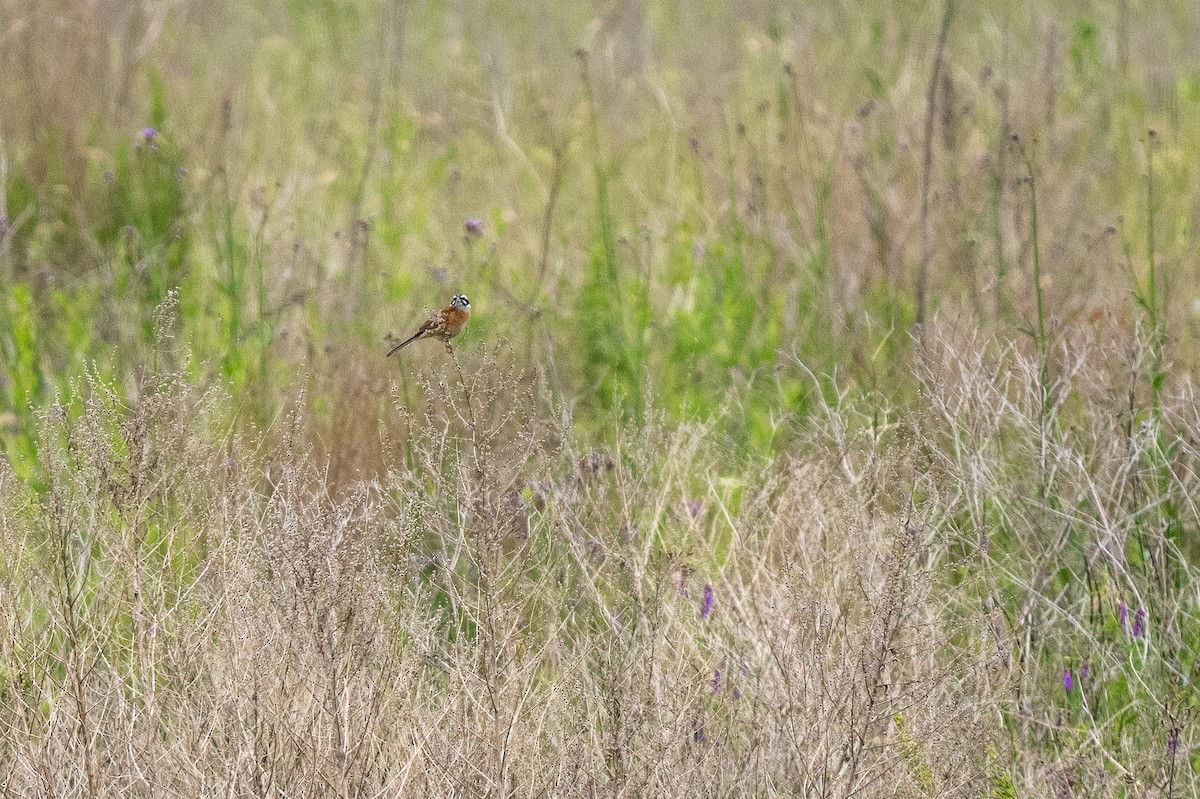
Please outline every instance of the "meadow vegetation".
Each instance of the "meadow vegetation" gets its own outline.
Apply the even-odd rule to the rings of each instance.
[[[1200,12],[1190,2],[716,3],[501,4],[473,2],[0,2],[0,470],[0,796],[657,796],[1168,797],[1197,796],[1200,560],[1200,286],[1194,230],[1200,216]],[[475,311],[453,351],[425,341],[386,359],[387,347],[461,290]]]

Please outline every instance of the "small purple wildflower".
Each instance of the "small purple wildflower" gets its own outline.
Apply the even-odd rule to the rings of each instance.
[[[680,595],[685,598],[689,597],[689,593],[686,582],[687,575],[687,571],[681,571],[680,577],[679,588]]]
[[[721,683],[722,673],[720,669],[715,669],[712,683],[713,687],[713,693],[716,695],[720,695],[722,691],[722,685]]]
[[[1145,630],[1145,608],[1139,607],[1136,613],[1131,634],[1133,638],[1138,639],[1143,637]]]
[[[684,505],[691,519],[697,518],[700,514],[702,506],[699,500],[692,500],[684,499]]]
[[[1123,632],[1128,632],[1128,605],[1123,601],[1120,606],[1119,615],[1119,623],[1120,627]]]
[[[464,222],[464,227],[467,238],[476,239],[483,237],[484,227],[484,223],[482,219],[476,218],[467,218]]]
[[[1169,754],[1173,755],[1176,753],[1178,746],[1178,738],[1179,730],[1176,728],[1172,728],[1169,733],[1168,737],[1167,748]]]
[[[707,620],[712,611],[715,601],[715,595],[711,584],[705,584],[703,600],[701,611],[702,620]]]
[[[1073,689],[1074,685],[1072,674],[1070,669],[1064,669],[1062,680],[1064,691],[1069,694]]]
[[[1081,666],[1079,670],[1079,676],[1081,681],[1087,679],[1089,675],[1090,671],[1090,665],[1088,661],[1085,661]]]
[[[138,133],[136,138],[135,147],[139,149],[143,145],[152,151],[159,149],[157,143],[161,133],[152,127],[143,127]]]

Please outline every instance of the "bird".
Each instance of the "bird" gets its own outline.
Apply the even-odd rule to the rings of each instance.
[[[469,299],[463,294],[455,294],[451,300],[449,305],[436,313],[423,323],[416,333],[387,352],[389,357],[418,339],[434,337],[439,338],[449,347],[449,341],[460,333],[471,313],[471,305]]]

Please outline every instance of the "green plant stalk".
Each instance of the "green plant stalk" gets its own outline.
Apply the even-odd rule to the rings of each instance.
[[[1037,319],[1037,326],[1035,334],[1039,359],[1039,373],[1041,445],[1040,457],[1042,478],[1040,488],[1042,500],[1051,500],[1051,478],[1047,463],[1047,445],[1051,423],[1051,392],[1049,355],[1050,347],[1046,316],[1044,292],[1042,286],[1037,204],[1036,179],[1032,162],[1026,154],[1025,162],[1029,174],[1027,178],[1030,191],[1030,228],[1033,264],[1033,277]]]
[[[1144,487],[1140,479],[1135,484],[1136,495],[1147,494],[1140,501],[1135,534],[1142,567],[1164,597],[1174,579],[1169,566],[1170,550],[1166,545],[1167,531],[1180,529],[1177,504],[1170,499],[1171,455],[1164,449],[1159,430],[1161,415],[1161,390],[1166,376],[1163,366],[1165,323],[1161,316],[1156,251],[1156,211],[1153,156],[1155,133],[1149,130],[1146,146],[1147,164],[1146,187],[1146,242],[1147,272],[1145,284],[1135,286],[1134,299],[1144,312],[1150,335],[1150,365],[1147,377],[1150,391],[1150,415],[1153,446],[1149,453],[1150,484]],[[1136,436],[1134,421],[1137,415],[1135,389],[1137,373],[1130,388],[1128,437]]]
[[[996,295],[995,310],[998,319],[1009,310],[1005,288],[1009,266],[1005,256],[1002,217],[1002,208],[1007,170],[1007,157],[1010,133],[1008,93],[1009,61],[1009,19],[1006,14],[1004,25],[1002,67],[1002,89],[999,93],[1000,111],[1000,144],[998,148],[995,175],[993,184],[992,221],[994,231],[996,260]]]
[[[256,236],[254,256],[256,272],[257,306],[257,331],[258,329],[260,382],[259,390],[263,399],[263,412],[267,412],[270,401],[270,373],[267,354],[269,343],[266,307],[266,285],[263,246],[263,237],[266,220],[264,211],[264,218]]]
[[[1036,181],[1032,165],[1027,158],[1027,165],[1029,169],[1028,184],[1030,188],[1030,206],[1031,216],[1030,223],[1037,322],[1036,336],[1040,359],[1042,403],[1042,416],[1044,421],[1049,411],[1049,338],[1047,330],[1044,292],[1042,287],[1037,204]]]
[[[243,293],[241,285],[242,275],[237,263],[238,259],[235,250],[233,224],[234,204],[229,192],[228,173],[223,171],[223,178],[225,199],[223,211],[223,245],[227,271],[225,293],[228,306],[229,322],[227,360],[232,358],[238,347],[238,340],[240,336]]]
[[[1158,286],[1156,263],[1155,220],[1156,213],[1154,188],[1153,131],[1151,131],[1147,147],[1147,233],[1148,285],[1144,303],[1149,319],[1151,335],[1151,355],[1152,359],[1150,380],[1152,412],[1157,419],[1160,411],[1160,394],[1164,376],[1163,371],[1163,326],[1159,317]]]
[[[587,61],[583,58],[581,68],[582,84],[584,96],[588,111],[588,141],[591,152],[594,177],[596,185],[597,211],[597,218],[600,228],[607,277],[611,287],[616,292],[619,288],[619,275],[606,173],[602,162],[600,149],[597,114],[594,95],[587,69]]]
[[[932,143],[938,81],[943,64],[943,56],[948,35],[954,14],[954,0],[946,0],[941,26],[936,46],[933,68],[928,88],[924,134],[924,146],[921,191],[921,256],[916,285],[916,324],[920,327],[926,320],[926,297],[929,256],[929,227],[928,222],[930,183],[930,177],[932,169]]]
[[[624,388],[632,402],[634,412],[640,417],[643,405],[641,373],[644,359],[640,346],[636,348],[631,345],[627,332],[621,292],[621,285],[607,177],[601,154],[598,117],[594,94],[589,75],[586,54],[581,52],[579,56],[582,89],[587,109],[588,139],[596,189],[596,210],[602,247],[603,282],[607,285],[608,291],[604,304],[604,312],[608,318],[609,328],[621,353],[621,360],[625,363]]]

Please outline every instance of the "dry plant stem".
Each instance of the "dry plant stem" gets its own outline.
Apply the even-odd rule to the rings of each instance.
[[[494,482],[485,432],[481,430],[473,407],[472,386],[466,378],[456,351],[447,340],[446,345],[451,355],[468,409],[468,417],[462,420],[468,428],[470,446],[469,467],[471,480],[482,488],[482,495],[471,498],[470,514],[477,519],[476,540],[463,539],[458,542],[462,550],[478,554],[473,560],[477,573],[476,593],[479,604],[480,651],[478,660],[486,698],[486,714],[490,721],[493,758],[491,772],[480,772],[480,776],[487,780],[489,788],[484,794],[506,796],[510,791],[510,755],[513,731],[528,693],[526,686],[511,713],[506,716],[507,682],[512,668],[504,652],[511,633],[504,621],[504,567],[500,543],[501,532],[497,529],[489,503],[500,500],[491,496],[489,487]]]
[[[94,736],[90,721],[88,689],[86,683],[89,676],[83,662],[85,646],[82,636],[82,626],[80,606],[87,581],[89,558],[82,543],[75,540],[77,533],[73,528],[73,515],[70,501],[62,495],[66,488],[56,478],[51,497],[55,527],[55,540],[57,552],[60,609],[69,652],[67,666],[70,683],[70,693],[76,712],[80,742],[82,746],[83,768],[90,796],[98,796],[100,788],[100,773],[96,758]],[[78,556],[80,563],[76,565],[74,549],[80,549]]]
[[[467,404],[469,416],[468,425],[474,439],[477,433],[476,422],[472,400],[472,393],[469,385],[466,380],[456,351],[448,340],[446,342],[446,348],[451,356],[462,387]]]
[[[375,796],[470,795],[738,796],[797,793],[825,797],[1043,795],[1047,768],[1068,775],[1082,796],[1117,796],[1095,781],[1098,768],[1142,787],[1193,789],[1189,728],[1175,669],[1191,660],[1193,569],[1180,557],[1173,586],[1149,588],[1155,576],[1122,557],[1149,544],[1170,505],[1173,523],[1197,530],[1200,452],[1194,435],[1180,435],[1170,457],[1150,434],[1122,439],[1128,374],[1058,333],[1055,395],[1073,423],[1043,428],[1039,352],[963,339],[928,321],[919,378],[931,405],[908,450],[886,443],[906,418],[838,391],[791,459],[727,483],[716,427],[640,426],[619,430],[611,468],[581,467],[581,443],[543,416],[525,376],[489,358],[448,366],[439,381],[421,383],[429,412],[411,428],[413,459],[351,501],[336,502],[302,446],[275,446],[269,477],[213,465],[246,462],[258,443],[212,446],[190,466],[177,460],[197,430],[190,408],[148,387],[137,405],[105,392],[84,434],[71,437],[47,503],[28,502],[0,471],[0,644],[16,672],[0,671],[0,782],[12,796],[204,795]],[[1125,676],[1121,736],[1113,733],[1112,702],[1076,671],[1074,692],[1062,690],[1063,653],[1085,652],[1093,671]],[[1196,396],[1163,393],[1162,426],[1194,431],[1200,421]],[[1116,629],[1114,596],[1146,609],[1152,637]],[[176,533],[200,532],[208,543],[193,564],[173,560],[189,550]],[[1056,472],[1052,497],[1038,497],[1040,449]],[[716,605],[702,618],[700,586],[715,588]],[[700,515],[679,507],[681,495],[704,497]],[[25,621],[29,608],[50,608],[49,624]],[[910,512],[928,522],[915,533],[904,526]],[[1150,466],[1158,487],[1135,489]],[[287,437],[304,439],[300,420]]]
[[[923,170],[921,188],[921,259],[917,276],[916,297],[916,325],[923,325],[926,318],[926,292],[929,260],[930,256],[928,211],[932,162],[933,135],[937,90],[943,62],[943,56],[948,34],[954,13],[954,0],[946,0],[941,27],[936,45],[933,68],[928,86],[924,132],[923,155]]]

